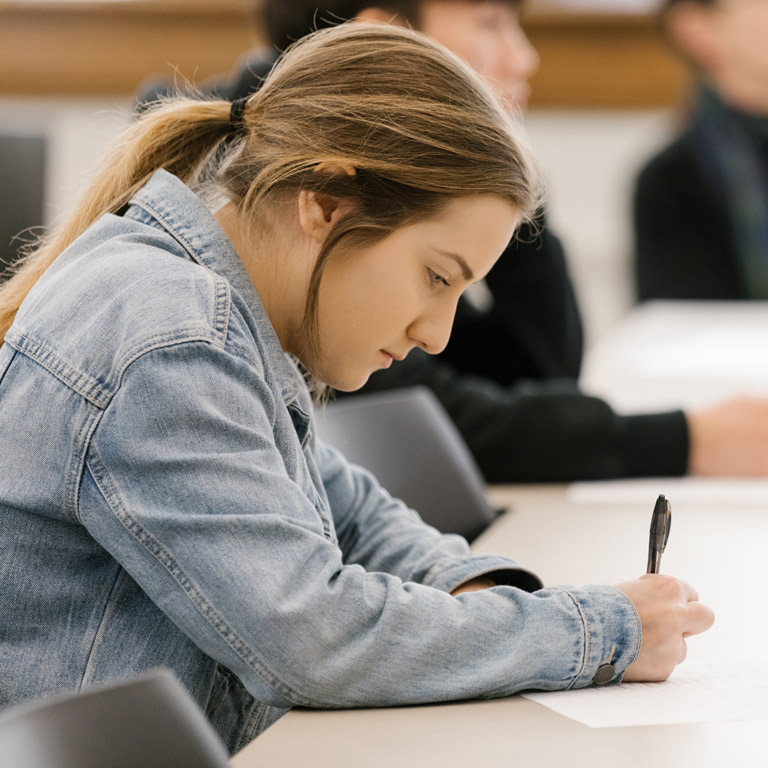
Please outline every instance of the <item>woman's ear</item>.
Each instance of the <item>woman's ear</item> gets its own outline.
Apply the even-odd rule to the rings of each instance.
[[[348,199],[322,192],[303,190],[299,192],[298,203],[299,222],[304,234],[317,242],[322,242],[335,224],[353,210],[353,204]],[[314,171],[329,174],[345,174],[349,176],[356,176],[356,171],[354,167],[330,166],[322,162]]]
[[[352,210],[352,203],[348,200],[325,193],[303,190],[299,193],[298,204],[299,221],[304,234],[318,242],[322,242],[335,224]]]

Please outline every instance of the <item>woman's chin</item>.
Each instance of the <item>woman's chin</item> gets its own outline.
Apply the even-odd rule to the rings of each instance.
[[[354,392],[362,388],[367,382],[371,375],[372,371],[368,371],[364,373],[354,373],[350,372],[338,373],[335,375],[329,375],[325,378],[317,377],[326,385],[338,391],[345,392]]]

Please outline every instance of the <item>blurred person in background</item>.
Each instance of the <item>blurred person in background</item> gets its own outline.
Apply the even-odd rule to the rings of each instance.
[[[639,299],[690,299],[717,300],[768,299],[768,3],[763,0],[665,0],[660,18],[664,36],[691,67],[696,83],[691,112],[680,135],[649,162],[638,176],[635,198],[636,273]]]
[[[673,476],[688,473],[722,475],[768,475],[768,401],[741,399],[689,414],[680,411],[620,416],[603,400],[583,394],[577,385],[584,345],[581,320],[562,245],[548,227],[544,210],[534,223],[521,228],[482,285],[460,300],[449,345],[438,357],[415,350],[405,360],[372,375],[362,391],[371,392],[420,385],[428,386],[441,402],[465,439],[488,483],[551,482],[641,476]],[[370,0],[265,0],[255,8],[274,48],[243,57],[230,78],[207,86],[208,93],[234,101],[258,89],[282,50],[313,30],[353,19],[411,26],[433,38],[467,61],[496,88],[511,109],[525,108],[530,91],[529,80],[539,66],[538,56],[520,25],[521,0],[381,0],[373,5]],[[146,103],[163,91],[156,88],[139,99]]]

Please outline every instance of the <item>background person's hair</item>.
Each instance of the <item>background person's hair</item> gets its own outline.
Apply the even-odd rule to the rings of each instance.
[[[353,23],[320,31],[295,44],[271,72],[260,91],[249,98],[237,134],[229,123],[229,102],[179,98],[158,104],[128,128],[112,149],[74,214],[31,252],[16,273],[0,289],[0,338],[7,331],[21,302],[44,271],[69,244],[105,213],[118,213],[158,168],[165,168],[205,196],[226,193],[255,228],[300,189],[322,191],[353,202],[352,211],[335,224],[323,243],[311,278],[305,318],[310,364],[317,355],[317,301],[324,267],[333,254],[375,244],[400,227],[436,215],[449,199],[472,195],[496,195],[517,207],[521,221],[531,218],[541,202],[537,170],[518,124],[504,109],[489,87],[460,59],[418,33],[389,25]],[[331,167],[354,166],[357,175],[316,172],[321,163]]]
[[[424,0],[263,0],[255,6],[259,22],[263,22],[270,41],[279,50],[283,50],[292,43],[315,30],[329,27],[351,19],[366,8],[376,7],[390,14],[402,23],[420,29],[421,11]],[[495,0],[517,7],[521,5],[524,0]],[[453,0],[440,0],[448,3]]]

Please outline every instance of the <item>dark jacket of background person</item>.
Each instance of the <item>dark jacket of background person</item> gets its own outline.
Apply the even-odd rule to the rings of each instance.
[[[665,0],[659,3],[658,21],[661,35],[687,68],[693,80],[685,122],[678,136],[640,171],[635,192],[635,252],[638,299],[768,300],[768,100],[766,96],[768,5],[757,2],[719,2],[715,0]]]
[[[460,430],[488,483],[559,482],[637,476],[681,475],[686,472],[688,457],[688,429],[683,411],[629,417],[617,415],[605,401],[581,393],[577,385],[583,350],[582,322],[560,239],[550,233],[543,214],[535,227],[523,226],[485,280],[493,301],[479,307],[462,297],[448,347],[435,357],[414,349],[405,360],[372,375],[362,392],[371,392],[425,384],[434,392]],[[231,80],[211,85],[207,92],[232,101],[256,91],[274,62],[267,59],[247,60]],[[139,98],[144,103],[163,91],[157,88]]]
[[[726,183],[720,182],[709,158],[712,154],[698,136],[699,126],[695,118],[679,136],[646,164],[637,178],[634,201],[635,268],[638,300],[658,299],[738,300],[750,298],[736,235],[736,226],[730,211]],[[768,139],[761,165],[768,169]]]

